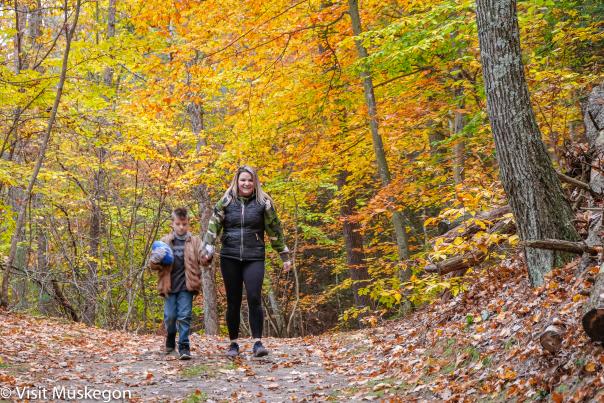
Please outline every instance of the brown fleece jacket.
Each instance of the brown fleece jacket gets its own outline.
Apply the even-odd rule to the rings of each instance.
[[[193,236],[189,234],[186,239],[184,253],[185,276],[186,286],[187,290],[195,294],[199,294],[201,287],[201,272],[202,266],[201,262],[202,250],[202,242],[198,236]],[[159,264],[148,261],[148,266],[150,269],[158,272],[158,283],[157,287],[160,295],[165,298],[171,291],[171,277],[172,265],[168,265],[164,266]],[[173,245],[174,233],[173,232],[160,239],[172,248]]]

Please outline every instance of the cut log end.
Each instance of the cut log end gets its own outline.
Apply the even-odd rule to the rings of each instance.
[[[586,312],[582,319],[582,324],[585,331],[592,341],[604,342],[604,308],[593,308]]]
[[[565,332],[565,328],[563,326],[555,325],[549,325],[541,335],[540,338],[540,343],[544,350],[554,354],[560,350]]]

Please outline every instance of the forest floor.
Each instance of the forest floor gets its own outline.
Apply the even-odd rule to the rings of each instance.
[[[479,274],[469,274],[470,289],[456,297],[445,298],[400,320],[383,322],[379,327],[293,339],[265,339],[272,354],[262,359],[251,358],[251,342],[242,343],[242,356],[233,362],[224,357],[225,340],[193,334],[192,339],[192,361],[179,361],[176,356],[162,354],[163,337],[105,330],[57,319],[2,312],[0,318],[0,392],[11,391],[13,395],[6,400],[20,400],[16,392],[27,390],[53,398],[53,387],[65,386],[66,390],[130,391],[131,401],[351,401],[374,400],[405,401],[604,401],[604,347],[589,341],[581,328],[580,319],[585,298],[581,293],[597,266],[577,275],[578,261],[552,272],[543,288],[529,288],[525,268],[517,261],[508,261]],[[555,316],[568,326],[560,352],[554,354],[544,352],[539,344],[539,334]]]

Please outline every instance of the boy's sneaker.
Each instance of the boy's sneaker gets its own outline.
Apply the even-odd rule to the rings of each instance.
[[[268,350],[262,345],[261,341],[256,341],[254,345],[253,346],[253,353],[254,357],[262,357],[268,355]]]
[[[226,354],[228,358],[234,358],[238,356],[239,354],[239,347],[237,343],[235,342],[231,342],[231,343],[228,350]]]
[[[188,349],[184,349],[180,351],[180,355],[179,359],[182,360],[189,360],[192,358],[189,350]]]
[[[174,334],[170,335],[169,333],[166,338],[165,345],[165,353],[168,354],[172,353],[175,349],[175,339],[176,335]]]

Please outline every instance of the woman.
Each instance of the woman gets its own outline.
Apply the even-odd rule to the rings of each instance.
[[[263,317],[261,292],[265,268],[265,253],[264,232],[268,234],[272,246],[280,255],[286,271],[290,270],[289,250],[285,244],[282,228],[270,196],[263,191],[255,171],[250,166],[242,166],[237,171],[228,189],[215,207],[204,239],[202,263],[207,264],[213,259],[215,241],[222,229],[220,258],[221,268],[227,296],[227,310],[226,317],[230,340],[227,356],[234,358],[239,354],[238,342],[243,285],[246,289],[249,313],[249,320],[252,336],[255,340],[253,347],[253,355],[259,357],[267,355],[269,351],[262,345]]]

